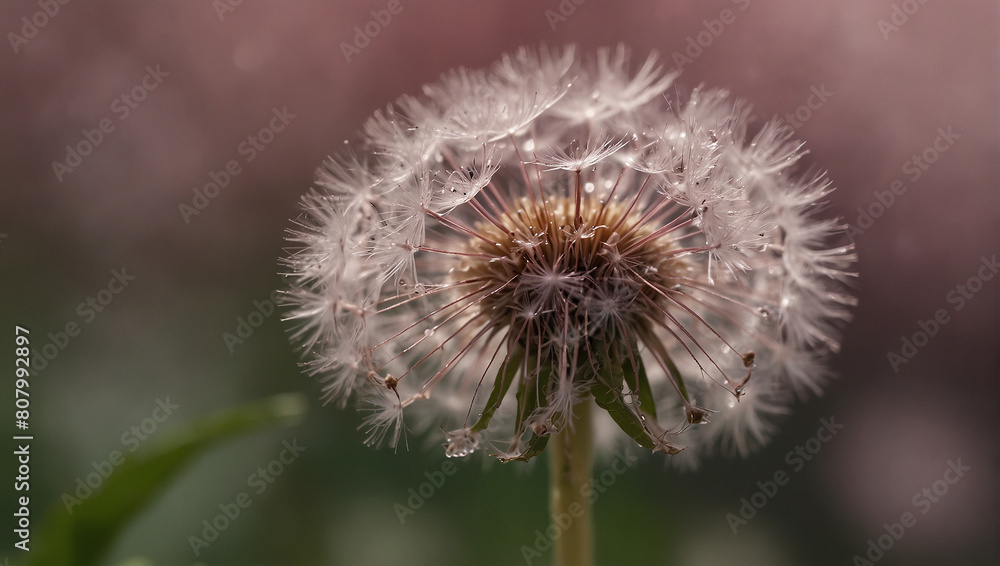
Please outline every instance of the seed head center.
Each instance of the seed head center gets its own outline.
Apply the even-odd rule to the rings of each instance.
[[[537,319],[541,330],[551,336],[575,333],[578,339],[600,333],[614,333],[614,324],[634,324],[649,316],[649,301],[661,305],[664,301],[663,292],[673,284],[670,280],[686,268],[685,263],[670,252],[675,248],[655,233],[655,227],[650,220],[621,202],[605,203],[595,198],[584,197],[578,206],[572,198],[558,197],[535,201],[523,198],[516,202],[516,207],[500,216],[498,224],[483,222],[476,226],[483,238],[472,238],[467,245],[476,257],[466,261],[466,275],[488,281],[491,292],[480,301],[481,309],[498,322],[511,317]]]

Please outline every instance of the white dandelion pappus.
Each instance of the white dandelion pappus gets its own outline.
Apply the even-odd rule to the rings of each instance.
[[[797,177],[792,169],[804,152],[788,127],[772,120],[747,139],[751,107],[720,90],[696,89],[682,104],[664,96],[675,75],[664,75],[652,55],[632,74],[627,49],[602,50],[590,61],[570,49],[518,50],[487,70],[455,70],[423,89],[423,97],[405,97],[371,117],[363,129],[363,151],[332,158],[318,172],[317,187],[303,198],[304,212],[288,236],[294,247],[285,259],[290,290],[286,293],[293,338],[305,351],[304,369],[322,380],[327,401],[363,400],[368,443],[397,445],[408,429],[444,429],[447,456],[467,456],[490,440],[501,460],[527,460],[540,453],[551,435],[572,426],[572,406],[593,400],[628,437],[649,450],[697,455],[718,451],[746,453],[765,442],[793,396],[820,392],[828,373],[825,359],[839,348],[838,330],[855,301],[845,289],[855,258],[852,246],[830,243],[843,237],[843,224],[820,216],[831,185],[823,173]]]

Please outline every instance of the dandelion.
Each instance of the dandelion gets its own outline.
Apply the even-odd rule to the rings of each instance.
[[[826,358],[838,349],[838,330],[855,301],[844,287],[855,259],[852,246],[841,243],[843,224],[821,216],[831,185],[824,174],[795,175],[795,165],[804,152],[790,128],[774,119],[751,133],[750,107],[722,90],[696,89],[685,99],[667,92],[675,75],[664,75],[653,55],[632,72],[626,48],[602,50],[590,61],[570,49],[521,49],[484,71],[457,70],[371,117],[363,129],[363,150],[334,157],[319,170],[317,185],[303,200],[304,213],[288,236],[295,248],[286,259],[294,337],[307,353],[304,368],[324,381],[326,400],[342,403],[358,397],[367,411],[368,442],[400,443],[408,433],[430,428],[443,430],[446,456],[461,457],[485,448],[502,460],[531,460],[554,438],[562,455],[590,432],[590,404],[604,411],[628,439],[646,449],[687,458],[688,465],[712,451],[747,453],[764,442],[792,398],[822,389]]]

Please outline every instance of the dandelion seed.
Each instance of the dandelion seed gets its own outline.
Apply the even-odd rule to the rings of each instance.
[[[582,145],[576,139],[571,140],[567,148],[552,148],[543,153],[537,164],[546,167],[546,170],[555,170],[559,169],[578,172],[596,165],[605,160],[620,149],[626,146],[628,141],[624,139],[617,140],[604,137],[601,133],[593,139],[589,139]]]
[[[765,442],[792,397],[820,391],[826,377],[825,358],[839,348],[838,330],[855,301],[844,287],[856,258],[839,221],[819,216],[831,186],[824,174],[796,177],[793,167],[805,151],[790,129],[775,121],[751,133],[749,106],[720,90],[696,89],[685,102],[669,102],[663,94],[675,76],[663,74],[653,56],[632,71],[627,49],[601,50],[592,62],[569,50],[520,50],[486,71],[456,70],[423,89],[423,97],[405,97],[372,117],[364,127],[363,147],[330,160],[318,174],[317,188],[303,198],[304,213],[288,236],[295,248],[285,260],[290,288],[286,295],[294,337],[306,354],[305,369],[325,381],[328,400],[364,399],[368,443],[398,445],[409,423],[445,430],[448,457],[469,456],[489,437],[501,460],[526,460],[540,453],[550,435],[573,427],[573,407],[593,399],[622,430],[621,438],[667,454],[745,453]]]

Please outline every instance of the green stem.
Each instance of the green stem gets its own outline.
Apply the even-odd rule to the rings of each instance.
[[[585,495],[584,486],[591,480],[593,451],[591,414],[593,402],[589,398],[573,407],[573,426],[555,435],[549,447],[550,457],[550,504],[554,529],[561,534],[553,542],[556,566],[593,566],[593,532],[590,500]]]

